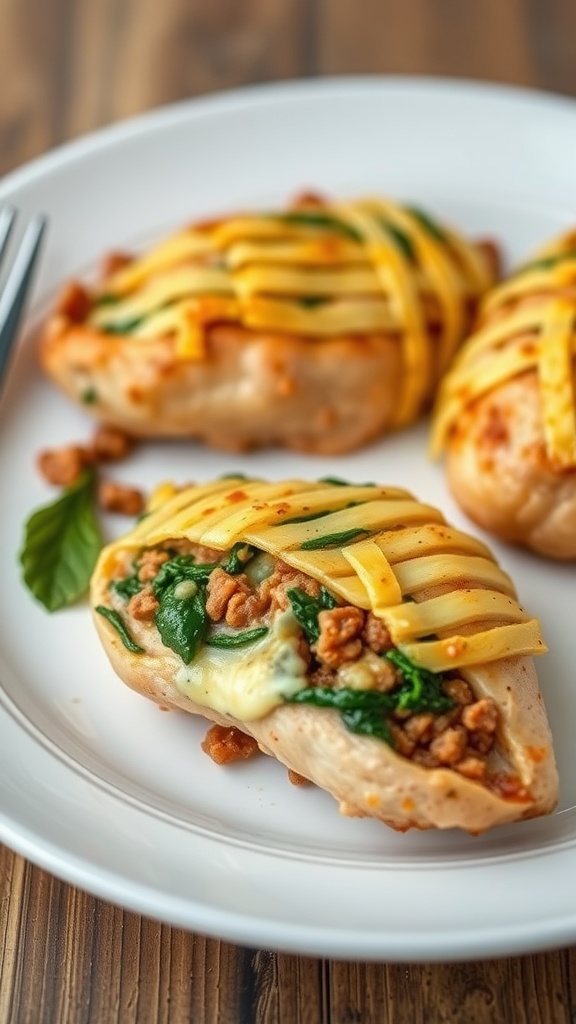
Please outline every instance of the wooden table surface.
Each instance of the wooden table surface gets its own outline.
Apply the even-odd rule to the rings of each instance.
[[[0,175],[71,138],[162,103],[250,83],[318,75],[358,73],[404,73],[437,74],[523,84],[576,95],[576,5],[573,0],[82,0],[0,0]],[[569,949],[523,957],[452,965],[415,965],[346,963],[249,950],[156,923],[106,904],[63,883],[0,847],[0,1024],[152,1024],[170,1022],[288,1024],[420,1024],[565,1024],[576,1020],[576,952]]]

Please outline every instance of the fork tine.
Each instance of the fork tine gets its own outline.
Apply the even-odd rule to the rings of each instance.
[[[36,215],[29,223],[21,242],[0,297],[0,388],[4,379],[9,357],[23,312],[25,303],[29,290],[42,238],[47,222],[44,216]],[[12,210],[12,217],[8,221],[8,235],[15,215]],[[7,238],[3,240],[0,234],[0,255]],[[2,231],[2,225],[0,221],[0,232]]]
[[[8,242],[13,224],[15,219],[16,213],[13,208],[5,207],[0,213],[0,260],[1,260]]]

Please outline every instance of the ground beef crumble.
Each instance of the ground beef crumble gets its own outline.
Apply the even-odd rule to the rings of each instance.
[[[241,760],[245,760],[255,755],[259,749],[255,739],[233,726],[224,726],[215,724],[208,731],[204,740],[201,745],[202,750],[214,761],[220,765],[228,764]]]
[[[488,757],[494,746],[498,724],[498,713],[494,702],[487,698],[476,699],[470,685],[454,673],[442,682],[442,690],[454,703],[454,708],[442,714],[398,710],[391,713],[389,723],[393,744],[397,753],[424,767],[454,769],[467,778],[489,784]],[[393,664],[380,656],[394,646],[386,626],[375,614],[350,605],[338,605],[318,613],[319,638],[311,644],[302,633],[298,651],[308,666],[309,684],[315,687],[343,687],[391,692],[397,687],[401,677]],[[270,623],[277,612],[290,608],[289,590],[295,587],[314,599],[319,597],[321,588],[318,582],[277,559],[271,573],[258,583],[253,582],[246,572],[231,574],[220,565],[212,571],[207,584],[206,610],[212,622],[236,629],[244,629]],[[152,620],[159,605],[150,584],[166,560],[174,555],[175,545],[171,542],[165,546],[145,551],[138,561],[138,576],[145,588],[128,601],[128,614],[142,621]],[[220,764],[248,756],[252,741],[237,730],[215,726],[210,730],[202,748]],[[178,554],[191,554],[197,562],[225,561],[226,553],[179,541]]]

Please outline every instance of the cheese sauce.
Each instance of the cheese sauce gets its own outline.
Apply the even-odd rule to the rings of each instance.
[[[293,695],[306,686],[306,665],[298,652],[300,628],[291,610],[277,615],[269,632],[263,639],[245,648],[229,650],[204,646],[190,665],[180,667],[174,679],[180,693],[199,704],[246,721],[263,717],[286,698]]]

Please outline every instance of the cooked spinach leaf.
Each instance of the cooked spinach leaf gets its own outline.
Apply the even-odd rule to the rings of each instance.
[[[121,579],[115,579],[110,582],[109,589],[125,600],[127,600],[142,590],[144,585],[140,580],[137,573]]]
[[[362,237],[359,232],[345,221],[319,210],[296,210],[276,215],[277,219],[287,223],[336,232],[354,241],[361,241]]]
[[[330,514],[330,510],[319,511],[282,520],[281,526],[311,521],[324,517]]]
[[[236,575],[243,571],[247,563],[253,559],[257,553],[257,549],[245,543],[241,542],[233,546],[226,559],[221,565],[222,569],[232,575]]]
[[[384,653],[384,657],[395,665],[402,677],[402,685],[392,693],[396,702],[395,707],[399,710],[409,710],[414,712],[429,711],[439,714],[449,711],[454,707],[454,701],[443,692],[441,686],[444,677],[440,674],[432,672],[414,663],[398,649],[394,648]]]
[[[318,479],[318,483],[325,483],[333,486],[354,487],[375,487],[379,486],[373,482],[367,482],[360,484],[353,483],[338,477],[326,476]]]
[[[298,300],[299,305],[305,308],[313,309],[324,305],[331,300],[326,296],[318,296],[311,295],[307,296],[301,296]]]
[[[443,243],[447,241],[446,236],[435,220],[432,219],[428,214],[417,207],[411,206],[406,206],[405,210],[415,218],[429,235],[437,241]]]
[[[337,606],[337,601],[326,588],[321,587],[319,597],[313,598],[297,587],[287,590],[287,596],[290,601],[293,613],[309,642],[314,643],[318,640],[320,633],[318,622],[318,615],[323,610],[331,609]]]
[[[93,304],[94,308],[113,305],[119,302],[121,297],[120,295],[113,293],[103,293],[96,297]]]
[[[151,582],[152,588],[156,597],[160,598],[167,587],[185,580],[189,580],[199,583],[205,583],[218,563],[195,563],[191,555],[177,555],[162,564],[157,574]]]
[[[100,325],[100,329],[107,334],[120,335],[124,335],[129,334],[142,324],[146,317],[145,315],[135,317],[118,321],[104,323]]]
[[[568,260],[576,258],[576,249],[571,249],[560,253],[555,254],[532,261],[521,266],[515,273],[516,275],[538,270],[545,270],[550,269],[558,264]]]
[[[95,606],[95,611],[105,618],[113,627],[118,633],[124,646],[133,653],[143,653],[144,649],[134,641],[120,614],[115,610],[102,605]]]
[[[288,698],[288,702],[309,704],[319,707],[338,710],[346,727],[352,732],[379,738],[393,746],[393,738],[388,719],[391,713],[398,710],[407,710],[414,713],[428,711],[439,715],[454,708],[454,701],[442,691],[443,675],[434,673],[415,664],[396,648],[383,655],[395,665],[401,676],[400,684],[395,690],[384,693],[376,690],[358,690],[351,688],[309,687]]]
[[[162,590],[159,597],[159,607],[155,615],[154,620],[163,643],[177,654],[185,664],[189,664],[196,654],[204,638],[210,622],[206,609],[204,588],[198,586],[192,589],[190,593],[181,596],[183,580],[177,580],[166,585]]]
[[[361,535],[368,535],[370,531],[362,528],[353,528],[346,531],[317,537],[304,541],[301,545],[301,550],[315,550],[344,545]]]
[[[311,704],[318,707],[335,709],[339,711],[346,727],[352,732],[376,737],[392,745],[392,736],[386,717],[394,707],[390,696],[379,691],[365,691],[348,688],[312,687],[300,691],[287,699],[291,703]]]
[[[384,228],[393,239],[397,247],[409,262],[414,262],[416,258],[416,252],[412,241],[408,234],[397,226],[384,218],[380,218],[381,223]]]
[[[256,628],[236,633],[225,633],[223,632],[215,633],[206,637],[205,642],[207,646],[224,649],[236,649],[253,643],[265,636],[268,632],[268,627],[256,627]]]
[[[341,510],[357,506],[364,503],[362,502],[348,502],[347,504],[343,505],[341,509],[335,510],[324,510],[311,513],[282,520],[281,525],[290,525],[299,523],[312,521],[330,515],[334,511],[341,511]]]

